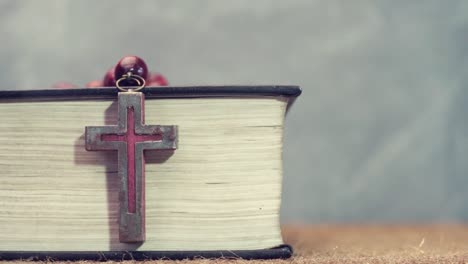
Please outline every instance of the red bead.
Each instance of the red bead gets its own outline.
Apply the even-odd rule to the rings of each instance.
[[[67,82],[58,82],[56,83],[51,87],[56,88],[61,88],[66,89],[73,88],[77,88],[77,86],[71,83]]]
[[[167,80],[162,74],[156,73],[150,73],[150,74],[147,80],[147,86],[168,86],[169,84]]]
[[[111,86],[115,86],[115,78],[114,74],[115,70],[115,67],[113,67],[107,71],[104,77],[102,82],[103,84],[103,86],[107,87]]]
[[[124,57],[119,61],[115,67],[114,78],[116,80],[120,78],[124,75],[130,72],[133,74],[139,75],[141,77],[146,80],[148,76],[148,69],[146,63],[140,58],[136,56],[128,56]],[[137,84],[131,81],[123,81],[122,80],[121,85],[126,86],[128,86],[137,85]]]
[[[100,80],[94,80],[92,81],[87,83],[86,86],[86,87],[91,88],[100,87],[104,86],[102,81]]]

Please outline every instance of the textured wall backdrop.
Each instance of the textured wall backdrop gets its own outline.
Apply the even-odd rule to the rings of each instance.
[[[73,1],[16,1],[0,0],[0,80],[2,89],[37,89],[47,87],[61,79],[83,85],[89,80],[102,78],[103,73],[123,55],[132,54],[143,56],[152,69],[164,73],[174,85],[207,84],[298,84],[305,90],[289,114],[285,139],[285,167],[283,221],[335,222],[340,221],[468,221],[468,102],[466,84],[467,61],[468,1],[376,1],[314,0],[292,1],[95,1],[91,0]]]

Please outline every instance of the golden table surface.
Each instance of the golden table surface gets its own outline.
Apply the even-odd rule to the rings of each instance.
[[[293,246],[295,252],[293,258],[285,260],[241,260],[223,259],[211,260],[207,259],[172,261],[146,261],[152,263],[170,263],[193,264],[221,263],[232,264],[247,263],[251,264],[322,263],[458,263],[468,263],[468,225],[447,224],[443,225],[423,225],[419,224],[407,225],[389,225],[288,225],[282,227],[285,242]],[[81,261],[80,263],[90,263],[93,261]],[[25,263],[25,261],[15,261],[15,263]],[[131,260],[119,263],[132,262]]]

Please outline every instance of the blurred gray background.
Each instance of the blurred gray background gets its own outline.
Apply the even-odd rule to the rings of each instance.
[[[210,84],[299,84],[304,92],[287,116],[284,158],[285,171],[282,222],[310,222],[314,223],[361,222],[468,221],[468,108],[467,71],[468,1],[374,1],[370,0],[236,1],[91,1],[33,1],[0,0],[0,71],[1,89],[35,89],[46,88],[61,80],[83,85],[90,80],[99,79],[121,56],[132,54],[143,57],[151,69],[163,73],[173,85]]]

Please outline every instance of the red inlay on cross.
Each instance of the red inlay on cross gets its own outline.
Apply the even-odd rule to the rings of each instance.
[[[135,168],[137,166],[141,166],[141,171],[144,172],[145,161],[143,157],[141,164],[136,164],[135,153],[135,147],[137,142],[154,141],[162,141],[162,135],[156,132],[150,135],[140,135],[135,133],[135,127],[134,108],[130,106],[127,110],[127,130],[124,135],[110,134],[102,134],[101,137],[102,141],[120,141],[126,142],[127,148],[127,187],[128,213],[136,213],[136,207]]]

